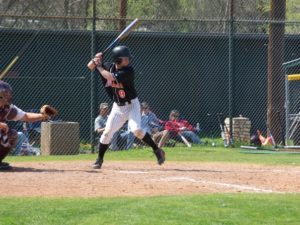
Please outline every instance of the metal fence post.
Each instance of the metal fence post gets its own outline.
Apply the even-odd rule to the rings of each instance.
[[[90,111],[91,109],[90,116],[90,138],[91,150],[93,154],[95,150],[94,142],[95,138],[94,125],[94,120],[95,102],[95,72],[93,71],[92,70],[90,79],[91,83],[91,100]],[[96,50],[96,7],[96,0],[93,0],[92,3],[93,4],[92,9],[93,7],[92,14],[92,23],[91,42],[91,56],[92,58],[95,54]]]
[[[233,134],[232,118],[235,110],[234,107],[234,70],[233,66],[234,60],[234,48],[233,44],[234,22],[234,0],[228,0],[230,1],[229,8],[230,11],[229,16],[229,21],[228,46],[228,58],[228,66],[229,72],[228,70],[229,86],[229,94],[228,92],[229,98],[229,122],[230,132],[230,136],[234,142],[232,134]]]

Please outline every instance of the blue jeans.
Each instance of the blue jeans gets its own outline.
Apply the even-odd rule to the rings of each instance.
[[[120,150],[125,149],[127,150],[129,148],[127,142],[128,144],[128,138],[129,132],[128,131],[124,131],[118,130],[113,136],[110,146],[111,150]]]
[[[19,155],[21,150],[21,146],[24,141],[25,141],[27,137],[26,136],[23,132],[17,132],[18,134],[18,138],[17,143],[15,147],[14,155]]]
[[[130,131],[127,135],[127,144],[126,148],[127,150],[131,148],[132,148],[132,147],[134,143],[135,137],[133,133],[131,132]]]
[[[113,136],[110,146],[110,149],[113,150],[120,150],[118,143],[118,139],[119,133],[121,131],[117,131]]]
[[[201,141],[198,135],[192,131],[182,131],[181,134],[188,140],[195,144],[200,144],[201,142]]]

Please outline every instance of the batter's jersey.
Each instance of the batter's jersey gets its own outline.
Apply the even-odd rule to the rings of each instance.
[[[112,64],[107,62],[103,64],[103,68],[108,71],[112,73],[115,79],[116,80],[110,83],[102,76],[101,75],[103,85],[104,85],[108,94],[111,99],[119,105],[123,105],[127,102],[129,102],[137,97],[137,94],[134,83],[134,71],[132,67],[130,66],[124,67],[120,70],[116,70],[116,68],[115,64]]]

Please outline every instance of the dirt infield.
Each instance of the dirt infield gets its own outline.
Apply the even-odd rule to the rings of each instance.
[[[213,163],[167,162],[164,166],[159,166],[152,162],[141,162],[129,161],[131,162],[106,161],[101,170],[95,170],[91,169],[91,162],[87,161],[82,161],[62,162],[55,162],[13,163],[14,169],[8,172],[0,172],[0,190],[1,196],[31,196],[68,197],[75,196],[88,197],[103,196],[107,197],[116,196],[145,196],[190,194],[203,193],[248,192],[271,193],[300,193],[300,167],[280,166],[267,166],[246,164]]]

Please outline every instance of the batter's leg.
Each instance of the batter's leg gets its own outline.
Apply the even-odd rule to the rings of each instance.
[[[151,134],[146,133],[140,128],[141,121],[140,104],[137,98],[132,103],[132,108],[128,118],[128,125],[135,136],[141,140],[142,140],[147,144],[152,147],[153,151],[157,158],[158,164],[160,165],[164,163],[165,159],[165,152],[157,146],[157,145],[153,140],[150,135]]]
[[[100,169],[103,163],[104,155],[108,148],[112,138],[115,132],[117,131],[123,126],[127,119],[127,117],[124,113],[120,111],[118,107],[114,104],[111,112],[108,118],[105,129],[102,135],[101,135],[99,147],[98,157],[96,161],[93,166],[93,168],[98,169]]]

